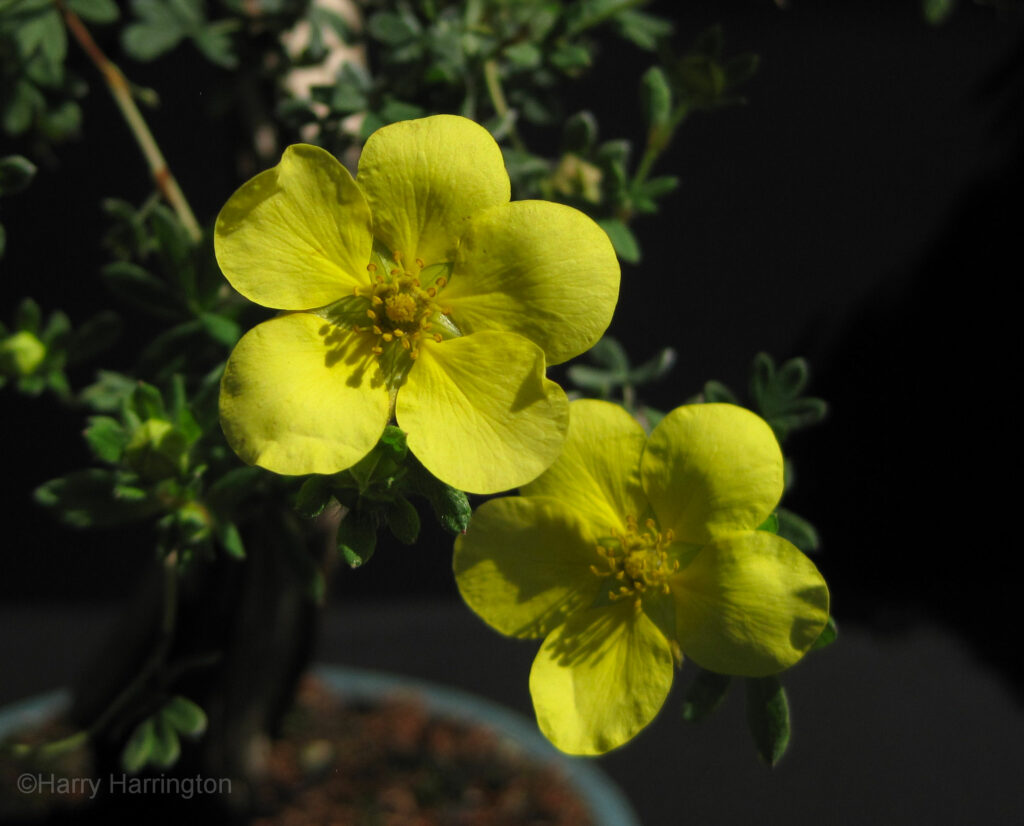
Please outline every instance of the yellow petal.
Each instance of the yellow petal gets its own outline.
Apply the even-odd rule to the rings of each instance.
[[[368,348],[368,338],[349,333],[311,314],[297,313],[276,317],[250,330],[237,344],[228,361],[221,384],[220,407],[221,424],[230,445],[244,461],[286,475],[335,473],[354,464],[376,444],[388,420],[389,398]]]
[[[534,662],[530,675],[530,689],[540,729],[555,746],[570,754],[589,755],[602,754],[627,742],[654,719],[667,697],[673,679],[673,660],[668,642],[652,621],[628,602],[577,612],[546,639]]]
[[[553,465],[537,479],[522,488],[522,495],[553,497],[582,517],[595,539],[609,536],[611,529],[621,532],[625,530],[627,514],[641,519],[647,506],[640,480],[640,462],[647,436],[638,422],[620,406],[602,401],[584,399],[570,402],[569,430],[562,451]]]
[[[497,631],[515,637],[543,637],[570,613],[593,602],[602,581],[588,567],[600,561],[593,542],[589,541],[578,518],[556,501],[518,497],[506,497],[486,502],[475,511],[466,534],[456,538],[453,565],[458,588],[468,606]]]
[[[677,637],[684,654],[701,666],[715,672],[745,676],[763,676],[783,670],[798,661],[818,637],[829,616],[829,596],[826,583],[814,564],[787,540],[763,531],[753,531],[720,538],[703,548],[691,564],[677,574],[670,583],[676,607]]]
[[[226,278],[238,292],[256,303],[279,309],[296,310],[315,308],[331,303],[365,281],[372,244],[369,208],[348,170],[323,148],[301,144],[287,147],[278,166],[260,173],[238,189],[223,207],[216,221],[214,240],[217,260]]]
[[[641,464],[643,485],[663,530],[672,529],[680,541],[702,544],[723,533],[756,528],[771,514],[781,497],[783,489],[783,457],[776,439],[767,423],[751,411],[729,404],[696,404],[672,410],[653,431],[648,441]]]
[[[485,128],[465,118],[447,115],[395,123],[377,130],[367,140],[360,158],[357,179],[372,209],[374,235],[392,251],[400,251],[409,263],[419,258],[429,265],[453,260],[459,236],[464,232],[466,219],[474,212],[510,200],[510,184],[499,147]]]
[[[558,364],[591,348],[608,327],[618,298],[620,271],[616,255],[606,233],[585,214],[565,205],[541,201],[518,201],[498,206],[472,216],[456,257],[452,278],[444,293],[444,303],[451,306],[453,321],[465,332],[493,329],[516,331],[538,344],[545,352],[549,364]]]
[[[568,401],[562,389],[544,376],[545,365],[542,351],[530,341],[510,333],[486,332],[435,343],[427,341],[397,396],[396,415],[399,426],[408,433],[408,446],[432,474],[453,487],[476,493],[492,493],[517,487],[535,478],[553,463],[563,444],[568,423]]]

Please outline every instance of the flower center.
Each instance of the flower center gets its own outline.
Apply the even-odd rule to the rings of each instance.
[[[382,354],[385,346],[398,341],[412,359],[418,358],[421,341],[428,336],[439,342],[443,340],[442,330],[447,329],[439,319],[451,311],[437,303],[436,298],[448,281],[443,275],[438,275],[431,281],[423,278],[425,263],[419,259],[415,260],[413,270],[407,269],[403,263],[404,258],[401,252],[396,251],[393,256],[395,266],[385,274],[377,264],[371,262],[367,267],[371,280],[369,286],[355,287],[354,295],[370,299],[370,307],[365,311],[370,323],[366,325],[353,325],[354,332],[373,336],[375,340],[371,350],[378,355]]]
[[[679,561],[669,562],[667,548],[675,538],[671,530],[664,533],[658,532],[653,519],[647,519],[642,530],[635,517],[629,514],[626,518],[627,527],[624,533],[613,531],[607,544],[597,546],[597,552],[608,567],[605,571],[593,564],[589,569],[600,578],[611,577],[615,586],[608,594],[610,600],[632,599],[637,610],[641,609],[643,596],[655,593],[669,594],[668,578],[679,569]]]

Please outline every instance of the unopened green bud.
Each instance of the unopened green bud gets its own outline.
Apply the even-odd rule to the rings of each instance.
[[[34,334],[23,329],[0,342],[0,373],[15,377],[28,376],[35,372],[44,360],[46,356],[46,347]]]
[[[176,477],[187,468],[187,454],[188,446],[184,435],[169,422],[161,419],[149,418],[136,428],[124,452],[124,459],[129,466],[143,477],[150,480],[157,480]]]

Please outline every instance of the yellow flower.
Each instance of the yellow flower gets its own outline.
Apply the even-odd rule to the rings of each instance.
[[[228,441],[243,460],[282,474],[334,473],[356,464],[377,442],[392,414],[407,435],[409,447],[434,475],[460,489],[485,493],[513,488],[536,477],[555,460],[567,431],[568,403],[562,388],[545,377],[546,366],[572,358],[592,346],[609,324],[618,293],[619,267],[607,235],[583,213],[562,205],[537,201],[510,202],[510,185],[499,147],[484,128],[465,118],[443,115],[385,126],[367,139],[355,180],[331,154],[310,145],[289,146],[278,165],[245,183],[220,211],[215,230],[216,257],[228,281],[251,301],[287,312],[257,326],[240,340],[228,362],[221,386],[221,422]]]
[[[454,566],[458,587],[467,604],[496,630],[514,637],[545,637],[530,674],[530,688],[540,729],[561,750],[576,754],[600,754],[627,742],[655,717],[670,690],[674,663],[684,654],[705,669],[732,675],[765,676],[794,665],[816,640],[828,619],[828,587],[811,561],[787,540],[756,528],[773,512],[782,494],[783,455],[767,423],[746,409],[724,404],[682,406],[668,414],[649,437],[623,408],[604,402],[583,399],[572,403],[570,429],[563,451],[550,469],[515,496],[489,500],[476,511],[467,533],[456,540]]]

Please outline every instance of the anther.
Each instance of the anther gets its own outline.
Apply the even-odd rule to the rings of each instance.
[[[367,265],[366,269],[371,273],[372,273],[376,272],[377,268],[376,264],[371,262]]]
[[[416,258],[415,260],[415,264],[416,264],[418,268],[422,270],[425,266],[425,262],[420,258]]]
[[[443,341],[443,337],[440,333],[436,333],[432,336],[436,342],[440,343]]]

